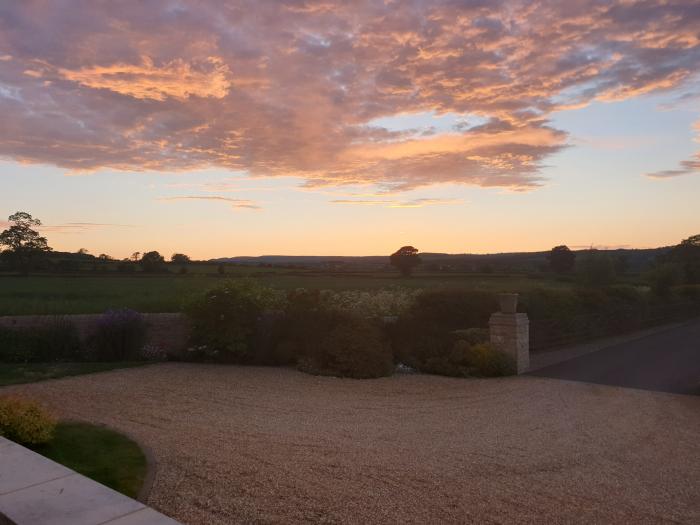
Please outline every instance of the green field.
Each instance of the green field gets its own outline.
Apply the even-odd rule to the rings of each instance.
[[[179,312],[191,298],[216,285],[221,279],[248,277],[273,287],[283,289],[307,288],[312,289],[383,289],[399,287],[420,288],[451,288],[522,292],[539,287],[567,288],[571,283],[556,280],[549,276],[529,276],[522,274],[418,273],[410,278],[401,278],[397,274],[385,272],[351,272],[336,273],[308,270],[292,270],[237,267],[228,269],[226,275],[209,274],[119,275],[93,275],[88,274],[72,276],[40,275],[26,277],[14,276],[0,276],[0,315],[99,313],[111,308],[127,307],[142,312]]]

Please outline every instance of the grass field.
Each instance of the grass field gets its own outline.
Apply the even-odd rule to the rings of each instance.
[[[522,274],[420,273],[406,280],[393,273],[377,272],[331,273],[319,271],[263,269],[238,267],[229,270],[226,275],[128,275],[84,275],[71,276],[41,275],[25,277],[13,276],[0,276],[0,315],[99,313],[111,308],[129,307],[142,312],[179,312],[190,298],[216,285],[223,278],[249,277],[273,287],[284,289],[306,288],[313,289],[382,289],[399,287],[422,288],[452,288],[523,292],[538,287],[567,288],[571,283],[554,280],[550,277],[527,276]]]

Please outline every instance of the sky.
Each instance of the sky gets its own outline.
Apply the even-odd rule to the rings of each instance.
[[[487,0],[403,1],[124,1],[0,1],[0,220],[21,209],[43,220],[42,230],[53,249],[126,257],[137,251],[181,252],[197,258],[271,254],[306,255],[381,255],[409,243],[424,252],[476,253],[544,250],[563,243],[573,247],[653,247],[673,244],[700,231],[700,8],[697,0],[543,1]]]

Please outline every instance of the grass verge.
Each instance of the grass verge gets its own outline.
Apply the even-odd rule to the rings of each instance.
[[[130,361],[128,362],[64,362],[16,364],[12,363],[0,363],[0,386],[34,382],[62,377],[79,375],[144,365],[148,362],[140,361]]]
[[[53,439],[48,444],[32,447],[36,452],[61,464],[87,477],[105,485],[127,496],[135,498],[143,485],[147,470],[146,456],[135,442],[123,435],[107,428],[84,423],[70,422],[62,422],[57,425]]]

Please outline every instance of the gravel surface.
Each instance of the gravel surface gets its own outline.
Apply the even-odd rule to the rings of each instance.
[[[130,435],[150,449],[158,465],[148,504],[188,524],[251,523],[533,523],[700,523],[700,398],[534,377],[470,380],[414,375],[363,381],[313,377],[289,369],[182,364],[161,364],[0,389],[0,393],[20,392],[43,399],[66,417],[106,424]]]

